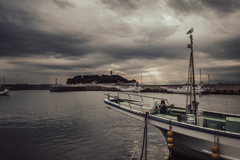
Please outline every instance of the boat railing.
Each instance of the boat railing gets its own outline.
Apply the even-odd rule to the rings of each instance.
[[[140,106],[140,107],[143,113],[142,105],[143,107],[143,105],[132,102],[126,99],[120,99],[123,101],[127,102],[129,105],[129,107],[132,111],[132,107],[131,104],[133,104],[139,106]],[[110,97],[117,99],[119,104],[120,104],[119,97],[119,93],[118,96],[111,96],[110,93],[105,94],[107,93],[105,93],[103,94],[108,96],[108,99],[110,99]]]
[[[169,106],[168,99],[154,97],[141,95],[136,94],[132,94],[123,92],[118,92],[118,95],[117,96],[119,100],[120,95],[119,97],[120,94],[124,94],[128,95],[129,99],[132,99],[130,95],[137,96],[139,96],[140,97],[142,101],[144,101],[143,98],[143,97],[148,98],[155,100],[155,99],[164,100]],[[104,94],[108,96],[109,94],[110,96],[110,93],[106,93],[108,94]]]

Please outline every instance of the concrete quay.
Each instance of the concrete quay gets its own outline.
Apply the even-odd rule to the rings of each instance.
[[[10,90],[49,90],[51,85],[52,84],[29,84],[26,83],[22,84],[5,84],[5,87]],[[0,84],[3,86],[4,86],[4,84]]]
[[[87,85],[51,85],[50,88],[50,92],[59,92],[76,91],[118,91],[118,89],[113,86],[101,85],[89,85],[85,84]]]

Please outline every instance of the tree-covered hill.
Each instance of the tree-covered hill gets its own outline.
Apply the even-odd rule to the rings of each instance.
[[[130,83],[134,83],[137,81],[133,79],[134,80],[128,80],[119,75],[105,75],[103,74],[102,76],[96,75],[82,75],[84,76],[80,75],[76,76],[73,78],[68,78],[66,85],[67,84],[71,84],[88,83],[93,83],[91,82],[100,83],[114,83],[121,82]]]

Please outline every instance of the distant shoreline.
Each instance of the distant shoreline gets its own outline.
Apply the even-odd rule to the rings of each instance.
[[[214,89],[215,91],[211,94],[235,94],[240,95],[240,84],[204,84],[204,87],[209,87]],[[5,87],[10,90],[50,90],[51,86],[55,86],[55,84],[5,84]],[[102,89],[104,88],[97,89],[100,87],[95,87],[94,89],[90,87],[88,86],[91,85],[93,84],[82,84],[87,86],[89,87],[85,87],[85,89],[78,90],[77,87],[79,87],[78,85],[67,85],[63,84],[64,85],[57,85],[66,88],[62,91],[91,91],[95,90],[116,91],[113,86],[112,89],[108,88],[109,89]],[[166,92],[160,87],[178,87],[184,85],[182,84],[174,84],[170,85],[145,85],[146,88],[148,88],[148,92]],[[96,86],[99,84],[95,84],[92,86]],[[74,90],[73,88],[75,87],[76,89]],[[69,90],[68,87],[68,86],[69,86]]]

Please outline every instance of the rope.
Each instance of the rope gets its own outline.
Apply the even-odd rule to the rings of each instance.
[[[142,134],[140,136],[138,140],[138,142],[134,150],[133,154],[130,159],[131,160],[132,160],[132,159],[134,155],[136,151],[137,153],[137,148],[141,138],[144,133],[145,135],[145,128],[147,123],[147,119],[146,118],[144,126],[144,130]],[[147,113],[147,117],[148,119],[148,115]]]
[[[146,112],[145,121],[144,135],[142,149],[141,156],[140,160],[142,160],[143,153],[144,147],[145,145],[145,160],[147,159],[147,124],[148,112]]]
[[[142,160],[143,153],[145,141],[146,131],[145,130],[146,126],[144,129],[144,135],[143,139],[142,150],[140,160]]]

